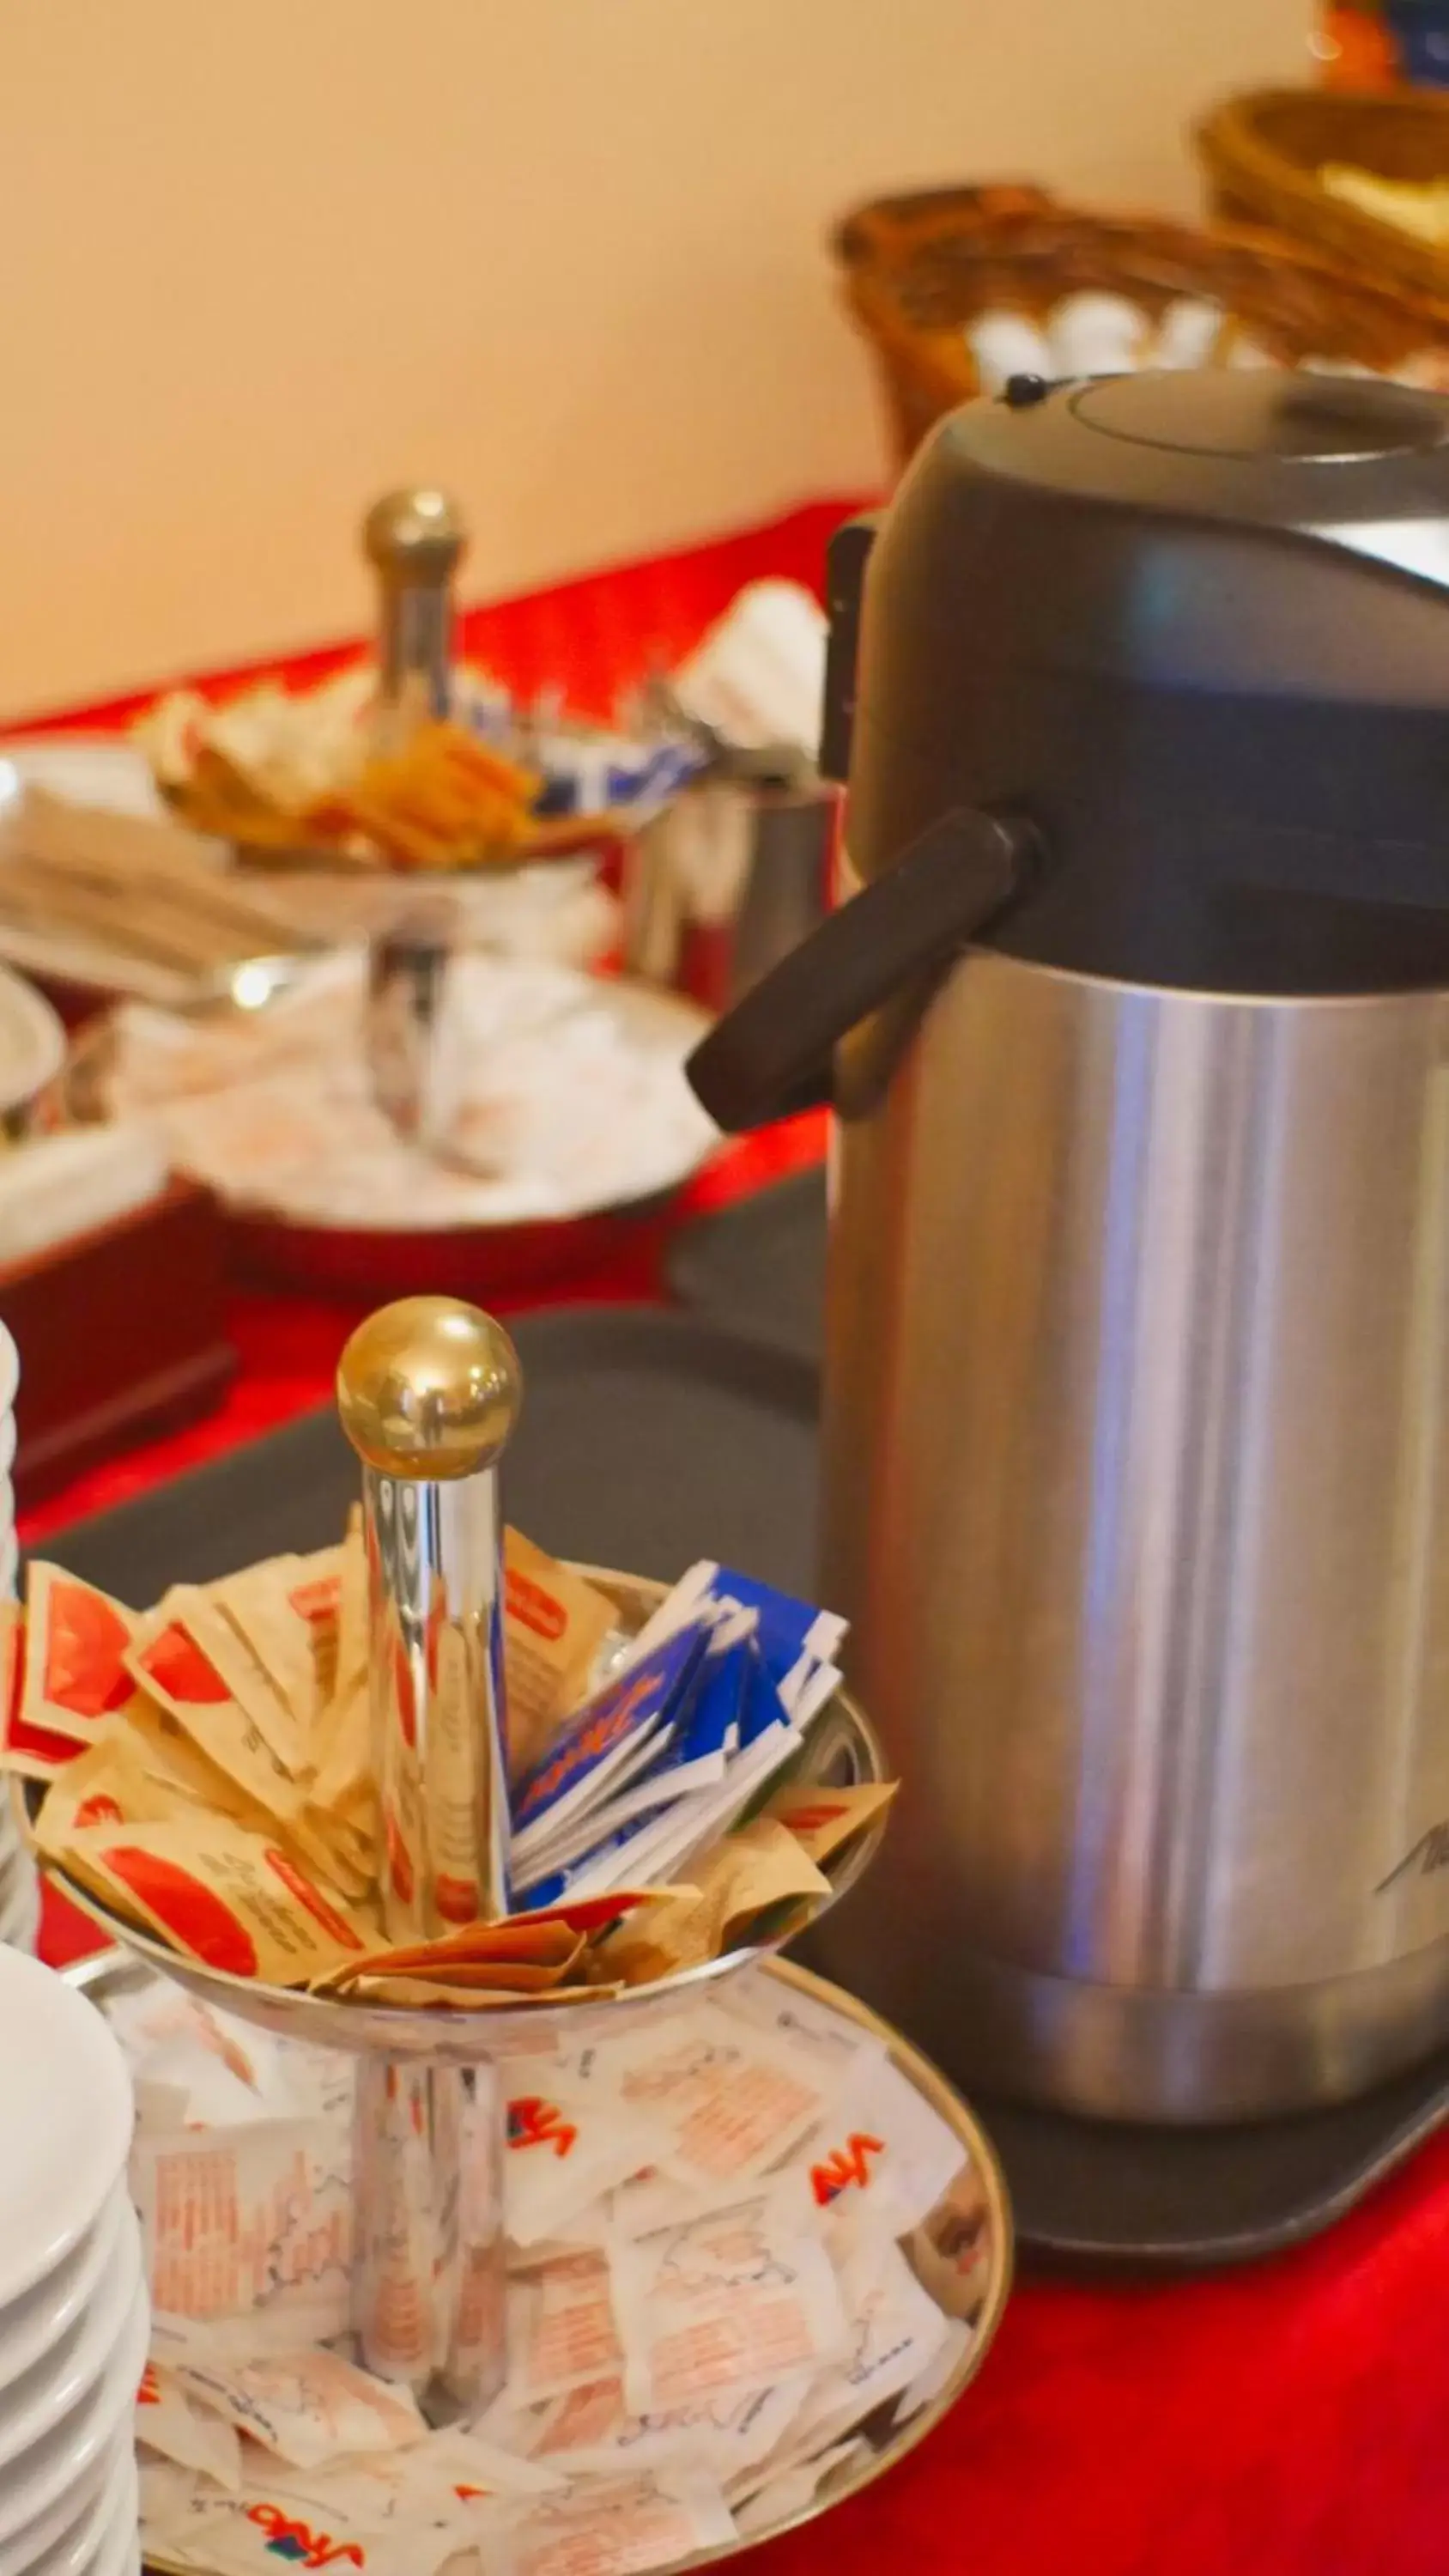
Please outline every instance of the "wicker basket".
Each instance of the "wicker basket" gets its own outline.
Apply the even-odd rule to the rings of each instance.
[[[1198,126],[1194,139],[1208,176],[1214,211],[1224,218],[1268,225],[1336,260],[1449,301],[1449,254],[1334,197],[1323,190],[1317,174],[1326,163],[1346,164],[1387,179],[1419,183],[1449,177],[1449,93],[1407,88],[1370,96],[1282,88],[1243,95],[1226,101]]]
[[[883,382],[898,457],[903,464],[938,418],[981,390],[965,329],[984,314],[1003,310],[1042,324],[1067,297],[1089,290],[1121,295],[1154,324],[1172,303],[1185,298],[1217,304],[1226,318],[1214,356],[1229,363],[1235,338],[1245,338],[1286,366],[1317,359],[1391,374],[1412,359],[1449,351],[1449,291],[1442,302],[1351,271],[1274,236],[1237,228],[1208,231],[1149,216],[1082,213],[1030,185],[953,188],[877,201],[847,216],[833,236],[850,307],[873,347]]]

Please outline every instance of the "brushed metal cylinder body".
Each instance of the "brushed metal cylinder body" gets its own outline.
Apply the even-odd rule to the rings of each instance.
[[[844,1910],[823,1930],[820,1955],[967,2079],[1103,2115],[1197,2119],[1262,2115],[1353,2094],[1449,2035],[1449,995],[1259,1000],[1114,985],[975,950],[947,976],[918,1021],[860,1033],[855,1108],[835,1137],[828,1327],[824,1596],[852,1619],[851,1672],[904,1783],[885,1864],[900,1901]]]

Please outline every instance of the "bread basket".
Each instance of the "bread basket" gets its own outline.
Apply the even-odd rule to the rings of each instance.
[[[1040,327],[1049,342],[1054,318],[1084,295],[1118,297],[1142,318],[1142,363],[1153,363],[1152,340],[1170,308],[1186,303],[1218,308],[1207,362],[1227,364],[1263,358],[1285,365],[1348,366],[1435,383],[1449,378],[1449,279],[1443,298],[1347,269],[1311,249],[1242,227],[1201,228],[1152,215],[1080,210],[1029,184],[954,187],[873,201],[847,216],[833,235],[848,307],[872,347],[886,400],[896,460],[903,464],[938,418],[986,387],[967,335],[986,315],[1017,315]],[[1093,372],[1065,363],[1048,372]]]
[[[1384,179],[1417,184],[1449,177],[1449,93],[1426,88],[1402,88],[1372,95],[1282,87],[1229,97],[1197,126],[1194,139],[1208,179],[1214,213],[1224,218],[1273,227],[1298,244],[1372,276],[1377,283],[1449,302],[1449,253],[1328,193],[1318,175],[1326,164],[1346,165]]]

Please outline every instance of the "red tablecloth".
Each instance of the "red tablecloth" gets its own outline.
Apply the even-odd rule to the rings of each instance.
[[[1449,2379],[1438,2304],[1449,2292],[1449,2137],[1313,2247],[1229,2276],[1167,2286],[1095,2286],[1037,2277],[1021,2280],[984,2374],[954,2415],[892,2476],[833,2516],[760,2554],[761,2576],[874,2576],[880,2565],[985,2576],[1348,2576],[1436,2576],[1449,2567]],[[607,709],[621,680],[689,643],[745,580],[771,570],[818,580],[823,536],[841,511],[829,504],[696,551],[474,615],[467,643],[526,686],[565,676],[582,704]],[[325,1396],[353,1309],[239,1291],[231,1309],[243,1372],[225,1408],[209,1422],[87,1477],[24,1525],[30,1541],[72,1514],[118,1501]],[[809,1120],[726,1155],[693,1194],[704,1205],[819,1152],[819,1125]],[[568,1294],[619,1298],[658,1292],[657,1236],[604,1277],[572,1282]],[[73,725],[119,721],[134,700],[53,720]],[[53,1915],[52,1944],[69,1951],[77,1934]]]

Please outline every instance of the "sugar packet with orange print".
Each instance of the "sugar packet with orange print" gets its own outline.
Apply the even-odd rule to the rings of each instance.
[[[636,2414],[688,2406],[724,2391],[763,2388],[847,2357],[849,2330],[833,2263],[819,2238],[778,2223],[763,2195],[699,2217],[633,2245],[612,2248],[614,2299],[625,2356],[624,2395]]]
[[[314,1763],[314,1712],[291,1706],[242,1629],[227,1611],[222,1588],[177,1586],[168,1597],[171,1620],[179,1622],[259,1732],[271,1753],[294,1781],[309,1775]],[[305,1638],[303,1623],[296,1622],[299,1634]]]
[[[474,2013],[537,2010],[583,2002],[594,2003],[608,2000],[624,1991],[621,1987],[605,1985],[551,1985],[530,1993],[440,1983],[420,1977],[398,1978],[376,1975],[361,1977],[346,1989],[346,2000],[362,2003],[388,2005],[412,2010],[445,2009]]]
[[[281,1844],[199,1811],[194,1817],[132,1828],[96,1827],[73,1832],[67,1850],[67,1866],[91,1888],[181,1952],[221,1972],[278,1986],[304,1986],[350,1952],[360,1955],[377,1944],[377,1920],[327,1894]]]
[[[632,2475],[596,2479],[555,2497],[540,2497],[510,2537],[510,2576],[574,2576],[574,2571],[587,2570],[587,2576],[641,2576],[641,2571],[692,2561],[698,2555],[730,2549],[739,2538],[718,2483],[704,2470],[679,2463]]]
[[[47,1563],[35,1561],[28,1571],[26,1631],[21,1712],[27,1727],[84,1745],[135,1698],[137,1684],[125,1661],[140,1624],[129,1610],[92,1586]]]
[[[241,2490],[241,2450],[237,2431],[194,2402],[172,2374],[148,2362],[138,2392],[135,2430],[138,2445],[183,2468],[200,2472],[228,2492]]]
[[[761,1817],[726,1836],[688,1870],[693,1886],[681,1890],[674,1901],[641,1919],[624,1925],[609,1938],[605,1955],[608,1969],[631,1984],[649,1982],[719,1956],[747,1937],[749,1924],[773,1907],[794,1902],[807,1907],[830,1894],[830,1883],[788,1828],[773,1818]]]
[[[117,1730],[77,1755],[48,1789],[35,1824],[35,1844],[44,1858],[63,1864],[75,1833],[97,1828],[169,1821],[181,1813],[198,1814],[195,1800],[179,1786],[145,1769],[133,1736]]]
[[[327,1634],[330,1649],[340,1601],[341,1547],[333,1547],[306,1558],[289,1554],[263,1561],[208,1587],[208,1597],[237,1631],[299,1727],[307,1761],[315,1757],[314,1737],[323,1700],[319,1673],[318,1632]]]
[[[155,2309],[168,2316],[198,2321],[215,2330],[216,2348],[259,2353],[344,2334],[350,2321],[354,2201],[350,2138],[345,2124],[320,2118],[258,2118],[215,2127],[179,2126],[137,2134],[129,2163],[130,2190],[141,2224],[148,2289]]]
[[[720,2194],[755,2181],[793,2147],[839,2097],[840,2071],[803,2058],[779,2037],[702,2006],[691,2015],[643,2017],[607,2041],[605,2076],[626,2111],[648,2116],[663,2132],[654,2161],[661,2172],[691,2190]]]
[[[505,1646],[508,1723],[508,1764],[510,1779],[518,1779],[535,1766],[557,1728],[585,1698],[596,1657],[618,1614],[603,1594],[510,1527],[505,1533]]]
[[[532,2405],[618,2375],[624,2363],[614,2311],[611,2269],[606,2255],[594,2249],[584,2249],[545,2262],[509,2283],[508,2300],[509,2396],[516,2404]]]
[[[127,1656],[127,1669],[246,1798],[270,1814],[290,1823],[301,1815],[307,1790],[258,1724],[251,1707],[243,1706],[215,1654],[217,1628],[227,1627],[220,1614],[192,1587],[176,1587],[165,1599]],[[278,1733],[287,1722],[280,1700],[268,1715]],[[231,1661],[227,1645],[221,1646],[222,1660]]]
[[[762,1814],[786,1827],[817,1867],[824,1865],[888,1810],[897,1794],[897,1783],[868,1783],[832,1788],[819,1783],[793,1782],[778,1790],[765,1806]]]
[[[409,2393],[376,2379],[329,2350],[309,2347],[253,2359],[208,2355],[199,2346],[184,2344],[174,2363],[181,2384],[239,2431],[285,2460],[304,2468],[353,2454],[394,2449],[424,2439],[427,2429]]]
[[[34,1725],[26,1716],[22,1705],[26,1648],[26,1618],[18,1603],[0,1602],[0,1703],[4,1726],[4,1768],[19,1777],[44,1782],[54,1781],[69,1766],[81,1749],[74,1737]]]

